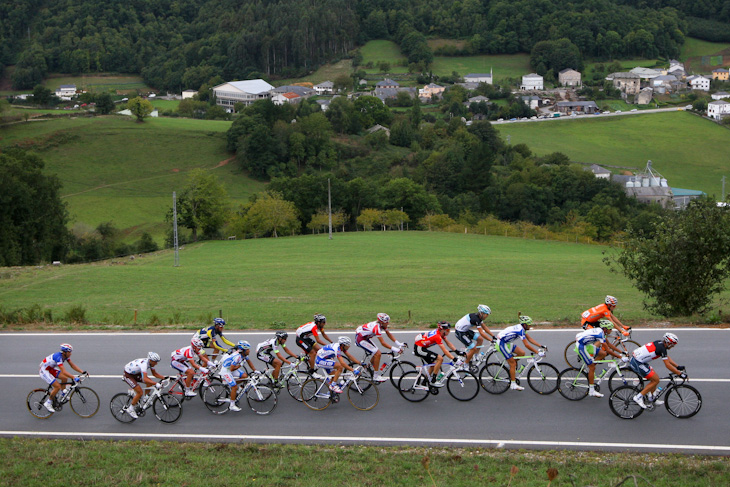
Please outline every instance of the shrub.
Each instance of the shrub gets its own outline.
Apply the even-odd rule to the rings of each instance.
[[[63,321],[74,324],[84,324],[88,323],[86,316],[86,310],[84,306],[79,304],[73,306],[66,311],[64,315]]]

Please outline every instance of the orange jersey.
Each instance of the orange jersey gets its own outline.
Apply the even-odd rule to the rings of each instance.
[[[584,311],[581,316],[581,325],[585,325],[585,323],[594,323],[598,322],[601,318],[608,318],[612,316],[611,312],[608,307],[605,303],[597,306],[593,307],[588,310]]]
[[[443,340],[438,330],[432,330],[427,333],[421,336],[421,340],[416,340],[415,344],[423,348],[427,348],[433,345],[442,344]]]

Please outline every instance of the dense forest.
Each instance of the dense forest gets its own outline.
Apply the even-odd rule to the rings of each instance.
[[[103,72],[141,73],[149,85],[162,90],[197,89],[206,81],[218,75],[225,79],[292,77],[306,73],[325,62],[351,55],[354,48],[371,39],[392,39],[399,44],[411,63],[425,67],[434,56],[425,43],[426,37],[455,38],[466,40],[465,47],[454,54],[530,52],[538,42],[568,39],[585,58],[606,59],[626,57],[676,57],[691,25],[701,22],[717,24],[730,18],[730,2],[706,0],[695,2],[680,1],[576,0],[569,2],[554,0],[323,0],[315,1],[283,0],[137,0],[102,2],[87,0],[0,0],[0,66],[16,65],[13,77],[16,88],[31,88],[50,72],[76,73]]]

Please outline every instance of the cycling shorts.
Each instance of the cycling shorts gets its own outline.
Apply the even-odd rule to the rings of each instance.
[[[592,345],[586,345],[578,344],[578,354],[583,361],[585,365],[589,365],[593,364],[594,360],[594,355],[596,352],[596,348]]]
[[[477,342],[475,335],[478,334],[473,330],[468,330],[463,332],[457,330],[455,333],[457,338],[464,344],[467,350],[471,350],[476,346]]]
[[[131,374],[125,371],[122,380],[129,385],[133,389],[139,385],[138,383],[143,383],[142,374]]]
[[[515,343],[509,342],[504,342],[501,340],[498,341],[499,350],[505,359],[509,359],[513,357],[513,353],[516,347]]]
[[[336,359],[332,359],[322,358],[317,356],[315,360],[315,366],[323,369],[329,374],[331,373],[336,363]]]
[[[378,352],[378,348],[371,342],[369,338],[365,338],[361,335],[357,333],[356,340],[356,344],[370,354],[374,354]]]
[[[439,356],[438,354],[432,351],[427,348],[416,345],[414,348],[414,355],[424,360],[426,364],[431,364],[435,363]]]
[[[52,385],[56,380],[56,379],[60,373],[60,370],[55,368],[49,367],[41,367],[39,373],[40,376],[47,384]]]
[[[629,363],[631,369],[635,372],[640,376],[648,380],[654,373],[654,369],[647,363],[639,362],[636,358],[632,357]]]
[[[224,367],[220,369],[219,374],[223,382],[227,384],[231,387],[236,386],[236,380],[242,377],[244,373],[241,368],[232,371]]]
[[[171,366],[173,369],[178,371],[181,375],[185,374],[188,369],[190,368],[187,363],[187,361],[183,362],[182,362],[175,360],[171,360]]]
[[[297,336],[295,341],[298,346],[308,354],[311,352],[314,346],[315,342],[310,336],[306,337],[301,337]]]
[[[272,364],[275,358],[274,355],[270,354],[271,350],[265,351],[267,350],[262,350],[257,353],[257,358],[263,362],[267,364]]]

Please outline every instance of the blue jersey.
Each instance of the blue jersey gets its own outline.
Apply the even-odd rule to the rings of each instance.
[[[342,354],[339,343],[331,343],[321,348],[317,353],[317,356],[322,359],[333,360],[341,356]]]
[[[593,344],[597,342],[601,343],[605,343],[605,336],[603,332],[602,328],[592,328],[585,331],[581,332],[576,335],[576,341],[579,346],[584,346]]]
[[[509,343],[519,338],[524,341],[526,337],[526,333],[524,328],[522,324],[518,324],[506,328],[499,333],[498,338],[504,343]]]
[[[243,360],[242,355],[237,351],[232,353],[224,355],[224,356],[221,362],[221,366],[225,368],[229,369],[234,366],[240,365]]]

